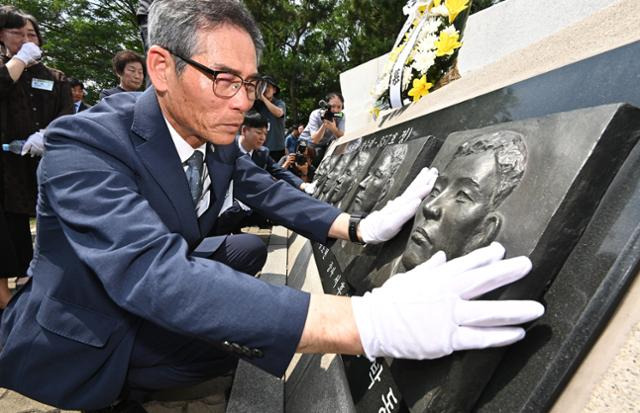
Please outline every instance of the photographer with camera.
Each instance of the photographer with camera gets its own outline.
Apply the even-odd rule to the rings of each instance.
[[[307,125],[299,138],[303,140],[307,140],[315,151],[315,157],[312,165],[316,166],[321,162],[328,147],[334,140],[343,136],[345,128],[345,117],[343,111],[344,100],[341,94],[333,92],[327,95],[325,99],[319,102],[319,108],[311,112]]]
[[[281,159],[282,167],[291,172],[307,183],[312,182],[315,174],[315,166],[312,165],[314,157],[314,151],[305,140],[299,140],[295,151],[289,154]],[[310,188],[305,188],[306,193],[313,193]]]
[[[261,82],[258,95],[253,107],[253,109],[260,113],[268,122],[268,131],[266,141],[264,145],[269,149],[271,158],[276,162],[285,154],[285,131],[286,107],[285,102],[278,98],[280,90],[275,79],[269,75],[264,75]]]

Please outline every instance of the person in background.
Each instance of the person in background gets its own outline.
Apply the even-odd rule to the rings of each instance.
[[[145,62],[143,57],[134,51],[128,50],[123,50],[116,53],[112,60],[113,70],[119,80],[119,85],[114,88],[101,90],[99,97],[100,99],[118,93],[127,91],[131,92],[140,90],[143,84],[145,74],[144,70]]]
[[[304,129],[304,124],[299,124],[292,128],[290,132],[285,139],[285,156],[296,152],[298,146],[299,138],[301,134]]]
[[[45,66],[40,60],[42,53],[40,47],[43,42],[37,22],[34,18],[11,6],[1,6],[0,11],[0,45],[2,53],[0,65],[0,135],[2,144],[8,144],[15,140],[25,140],[20,154],[5,151],[0,154],[0,237],[1,258],[0,265],[0,310],[6,306],[10,296],[8,288],[7,278],[25,276],[33,252],[29,218],[35,214],[37,193],[36,170],[39,158],[44,150],[44,140],[42,132],[52,120],[62,115],[74,113],[69,85],[63,73]]]
[[[298,140],[298,144],[294,151],[282,158],[280,162],[283,168],[289,171],[307,183],[307,187],[304,191],[312,195],[316,188],[315,183],[312,183],[314,179],[316,169],[313,165],[314,153],[313,149],[303,140]]]
[[[262,77],[262,81],[258,98],[255,102],[253,108],[265,117],[269,124],[267,137],[265,145],[269,150],[271,158],[277,162],[285,153],[284,139],[285,135],[286,105],[278,96],[280,90],[275,80],[272,76],[266,75]]]
[[[82,82],[77,79],[73,78],[69,78],[69,82],[71,89],[72,98],[74,103],[74,109],[76,113],[83,111],[91,107],[91,106],[87,104],[83,101],[85,94],[84,86]]]
[[[263,145],[266,139],[268,127],[268,122],[262,115],[255,110],[251,110],[245,116],[240,135],[236,139],[241,152],[247,154],[257,166],[265,170],[276,180],[282,180],[299,189],[304,191],[308,194],[313,194],[315,187],[291,171],[277,163],[270,157],[268,148]],[[272,225],[268,219],[243,203],[233,198],[233,191],[229,191],[228,196],[213,233],[217,235],[240,233],[241,228],[251,226],[268,227]]]
[[[333,92],[328,94],[324,100],[319,102],[321,107],[311,112],[307,125],[301,135],[300,138],[308,141],[315,152],[314,166],[317,167],[322,160],[327,149],[332,142],[344,135],[345,127],[345,117],[342,111],[343,110],[344,100],[341,94]]]
[[[144,47],[145,55],[148,48],[148,31],[147,27],[148,11],[153,1],[154,0],[140,0],[138,3],[138,7],[136,10],[136,18],[140,32],[141,39]]]
[[[148,67],[153,85],[143,93],[119,93],[98,109],[63,117],[47,128],[47,152],[39,168],[41,194],[38,210],[37,253],[29,269],[33,276],[4,309],[0,326],[0,386],[65,410],[119,409],[115,404],[138,405],[172,389],[195,385],[232,371],[240,358],[276,377],[283,376],[295,353],[365,354],[371,362],[380,357],[423,359],[440,357],[455,351],[506,345],[524,338],[525,330],[515,325],[531,321],[544,313],[541,304],[529,301],[469,301],[526,275],[533,265],[525,256],[503,260],[506,250],[497,243],[448,262],[443,252],[360,298],[307,293],[282,285],[273,285],[252,277],[265,263],[266,249],[259,237],[251,234],[207,238],[216,221],[231,183],[235,197],[271,219],[316,242],[325,243],[330,239],[348,239],[354,242],[381,243],[392,239],[415,213],[437,179],[437,170],[424,168],[402,194],[366,217],[351,216],[278,180],[252,162],[236,145],[236,134],[257,95],[262,36],[244,4],[235,0],[155,0],[150,10]]]

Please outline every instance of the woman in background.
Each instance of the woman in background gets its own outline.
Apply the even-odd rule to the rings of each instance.
[[[7,278],[25,276],[33,253],[29,220],[35,213],[37,193],[36,170],[39,158],[44,150],[44,130],[50,122],[59,116],[73,113],[73,105],[69,86],[62,72],[47,67],[40,62],[42,39],[36,19],[11,6],[1,6],[0,11],[0,50],[2,54],[0,64],[0,139],[2,144],[7,144],[15,140],[26,140],[20,153],[2,152],[0,156],[0,247],[0,309],[5,307],[10,297]]]
[[[144,80],[144,58],[136,52],[129,50],[123,50],[116,53],[112,60],[113,70],[119,80],[119,85],[114,88],[101,90],[99,97],[100,99],[113,94],[124,92],[138,91],[142,87]]]

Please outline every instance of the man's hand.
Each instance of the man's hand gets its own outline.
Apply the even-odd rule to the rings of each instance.
[[[438,177],[438,171],[434,168],[424,168],[401,195],[390,201],[380,210],[375,211],[362,220],[359,225],[359,233],[363,242],[372,244],[384,242],[394,237],[400,230],[404,224],[415,215],[418,208],[423,199],[430,193]]]
[[[16,53],[15,57],[23,62],[27,66],[31,65],[37,62],[41,57],[42,53],[40,48],[34,43],[29,42],[24,44],[23,44],[19,51]]]
[[[536,319],[544,313],[544,306],[534,301],[471,301],[476,297],[519,279],[531,270],[531,262],[527,257],[520,257],[503,260],[505,250],[500,244],[495,243],[448,262],[443,252],[436,253],[431,259],[408,272],[394,276],[382,286],[361,297],[352,297],[352,309],[365,354],[371,360],[381,356],[412,359],[431,359],[441,357],[458,350],[479,349],[507,345],[522,339],[525,334],[524,328],[512,326]]]
[[[283,164],[283,168],[288,169],[295,161],[295,153],[287,155],[287,158]]]
[[[335,118],[332,120],[323,119],[323,122],[326,127],[327,128],[335,135],[339,134],[338,133],[338,129],[336,123]]]
[[[43,130],[39,130],[41,131],[36,132],[29,136],[22,148],[21,155],[23,156],[29,153],[31,157],[38,156],[42,156],[44,152],[44,139]]]

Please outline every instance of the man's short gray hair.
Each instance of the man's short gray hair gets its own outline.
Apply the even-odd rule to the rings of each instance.
[[[503,130],[493,133],[477,136],[461,144],[457,149],[451,161],[452,162],[457,158],[490,151],[493,152],[495,161],[498,178],[498,186],[494,192],[492,203],[494,207],[498,206],[513,190],[520,182],[524,174],[527,161],[527,149],[525,144],[523,135],[517,132],[507,130]]]
[[[149,10],[148,22],[149,38],[149,45],[158,45],[184,57],[189,58],[198,53],[198,34],[204,30],[212,30],[224,24],[232,25],[244,30],[249,34],[253,41],[256,51],[256,56],[259,62],[264,45],[260,31],[250,12],[246,8],[242,2],[237,0],[155,0]],[[176,70],[179,75],[187,64],[180,59],[176,59]]]

